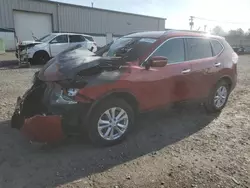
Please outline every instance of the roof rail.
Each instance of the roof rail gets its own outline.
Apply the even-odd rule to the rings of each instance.
[[[190,30],[185,30],[171,29],[165,29],[166,32],[163,34],[166,34],[172,32],[184,32],[197,33],[201,33],[205,34],[209,32],[200,31]]]

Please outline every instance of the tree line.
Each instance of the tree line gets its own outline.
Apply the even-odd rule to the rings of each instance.
[[[221,36],[245,36],[250,38],[250,27],[247,32],[243,32],[245,31],[241,28],[239,28],[235,30],[230,30],[227,32],[225,32],[221,26],[217,26],[213,28],[212,33],[213,34]]]

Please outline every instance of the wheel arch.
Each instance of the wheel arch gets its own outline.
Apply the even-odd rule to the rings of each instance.
[[[127,91],[120,90],[122,91],[114,91],[107,93],[93,102],[86,116],[86,120],[90,117],[91,113],[95,107],[99,105],[102,101],[112,98],[115,98],[122,99],[128,103],[134,111],[135,114],[139,112],[139,104],[136,98],[131,92]]]
[[[226,75],[221,77],[220,78],[217,82],[216,84],[222,81],[224,81],[228,84],[229,88],[230,92],[231,91],[233,82],[232,83],[232,78],[230,76]]]
[[[49,56],[47,57],[50,57],[49,53],[45,50],[39,49],[41,50],[36,51],[33,56],[34,59],[35,57],[35,56],[39,54],[45,53]]]

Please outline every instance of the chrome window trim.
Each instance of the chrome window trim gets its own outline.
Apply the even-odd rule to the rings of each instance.
[[[222,47],[222,49],[218,54],[213,56],[213,57],[221,55],[222,51],[223,52],[225,48],[224,46],[219,40],[215,39],[210,39],[210,43],[211,43],[213,49],[213,46],[211,42],[213,40],[219,42],[219,43]]]
[[[223,52],[225,48],[223,44],[218,40],[213,38],[209,38],[204,36],[190,36],[184,37],[186,36],[182,36],[178,37],[173,37],[166,40],[161,44],[152,52],[150,54],[144,61],[144,62],[139,66],[144,67],[145,62],[147,62],[150,57],[163,45],[167,42],[173,39],[187,39],[192,38],[205,39],[209,40],[209,42],[212,48],[213,48],[211,41],[211,40],[215,40],[218,41],[223,48],[219,54],[212,56],[213,57],[218,56]],[[200,59],[195,59],[193,60],[187,60],[179,62],[171,63],[172,64],[182,63],[192,61],[198,60]],[[185,49],[185,44],[184,46],[184,51]]]

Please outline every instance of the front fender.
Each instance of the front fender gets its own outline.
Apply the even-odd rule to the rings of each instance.
[[[49,44],[45,43],[41,43],[43,44],[39,44],[32,47],[27,50],[28,54],[29,59],[30,58],[33,58],[35,53],[39,51],[43,51],[47,52],[50,57],[51,57],[50,49]]]

